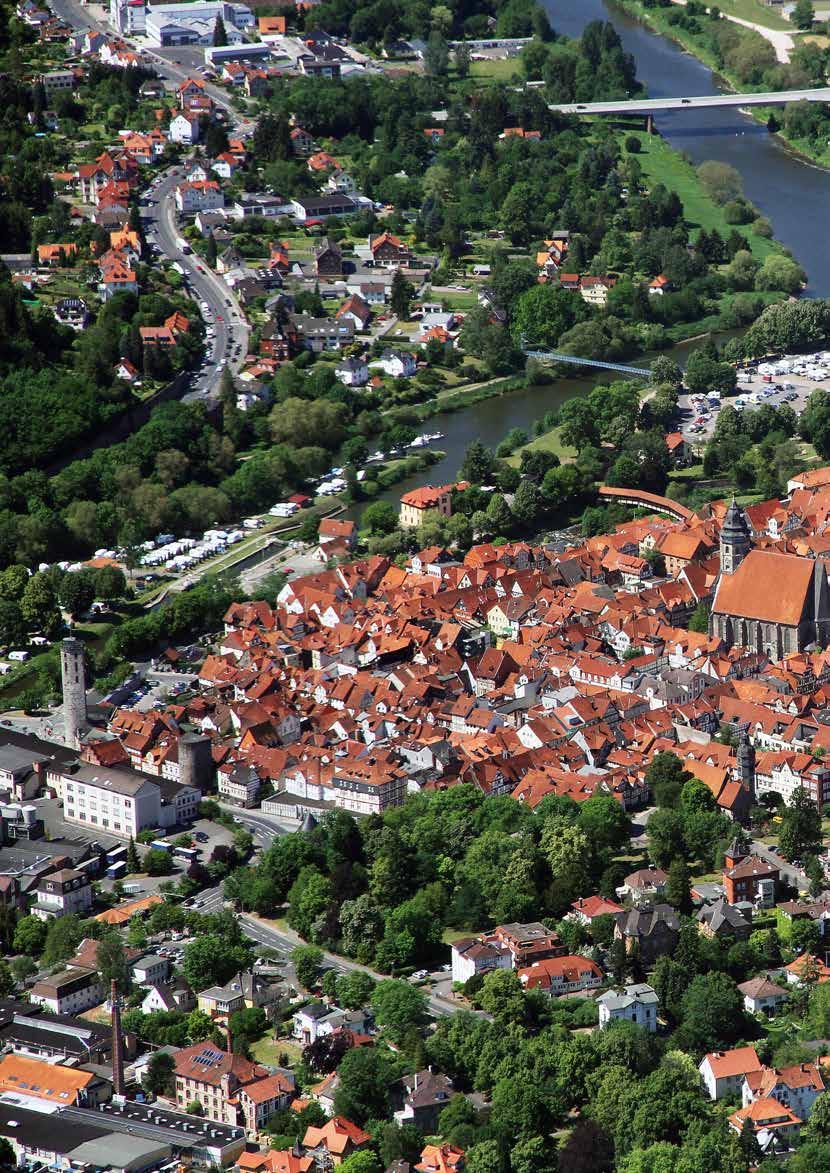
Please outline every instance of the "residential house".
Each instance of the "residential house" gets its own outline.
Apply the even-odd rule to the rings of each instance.
[[[535,962],[530,966],[517,971],[519,978],[526,990],[540,989],[553,997],[585,991],[598,987],[604,980],[604,973],[597,963],[578,955],[566,955]]]
[[[753,1046],[743,1046],[727,1051],[720,1051],[708,1053],[699,1064],[699,1070],[704,1088],[712,1100],[731,1099],[739,1098],[746,1075],[762,1072],[763,1066]]]
[[[650,967],[661,955],[674,952],[679,937],[679,919],[675,910],[666,904],[649,905],[645,904],[636,907],[618,916],[614,932],[615,939],[624,941],[627,951],[637,948],[643,964]]]
[[[244,1126],[251,1134],[256,1133],[273,1114],[288,1107],[295,1096],[295,1081],[292,1073],[280,1068],[270,1069],[243,1057],[220,1050],[212,1043],[202,1042],[180,1050],[174,1054],[175,1102],[182,1111],[190,1103],[198,1101],[206,1118],[221,1123]]]
[[[453,485],[425,486],[410,491],[402,495],[399,523],[402,528],[417,528],[423,521],[429,512],[436,512],[443,517],[450,517],[452,512],[451,495]]]
[[[369,370],[365,359],[359,358],[350,358],[342,361],[335,368],[335,376],[346,386],[357,387],[364,386],[369,380]]]
[[[55,919],[68,915],[83,915],[92,907],[92,891],[89,877],[86,873],[68,868],[63,868],[42,878],[39,882],[36,891],[36,901],[31,910],[33,915],[44,921]]]
[[[394,1109],[394,1119],[400,1125],[411,1122],[424,1136],[437,1132],[438,1117],[456,1092],[452,1082],[446,1075],[431,1068],[403,1076],[390,1088]]]
[[[372,312],[368,304],[358,295],[351,295],[336,312],[336,318],[340,320],[345,319],[350,320],[356,330],[366,330],[371,320]]]
[[[632,1022],[650,1032],[655,1032],[657,1028],[658,997],[654,989],[646,983],[636,983],[625,986],[622,990],[614,989],[607,991],[597,999],[600,1029],[604,1029],[612,1022],[622,1020]]]
[[[766,977],[760,976],[739,984],[738,989],[744,1000],[744,1008],[747,1013],[756,1014],[762,1014],[768,1017],[773,1017],[787,1000],[789,996],[787,991]]]
[[[368,244],[373,264],[388,267],[395,267],[408,264],[412,258],[410,248],[394,234],[385,231],[377,235],[369,237]]]
[[[649,866],[638,870],[626,876],[621,886],[616,889],[618,896],[623,899],[629,899],[635,904],[646,901],[651,902],[664,894],[668,883],[668,874],[660,868]]]
[[[730,905],[726,899],[722,897],[712,903],[703,905],[699,910],[696,917],[701,935],[720,940],[744,941],[748,939],[751,931],[751,922],[744,917],[739,909]]]
[[[200,181],[186,182],[178,185],[175,190],[175,199],[177,210],[182,214],[188,214],[219,209],[224,207],[224,195],[216,179]]]
[[[199,119],[191,114],[181,112],[171,119],[168,128],[168,135],[171,142],[187,145],[196,144],[200,138]]]
[[[384,353],[377,359],[371,361],[369,365],[371,369],[381,370],[386,374],[395,378],[407,378],[413,376],[417,370],[417,359],[412,353],[398,350],[391,350]]]
[[[97,973],[91,970],[74,969],[66,971],[38,980],[29,992],[30,1000],[54,1014],[74,1016],[101,1004],[105,996],[104,988]]]
[[[304,1135],[302,1143],[307,1152],[318,1154],[321,1162],[327,1162],[336,1167],[340,1165],[353,1153],[364,1150],[369,1146],[371,1139],[369,1134],[342,1116],[335,1116],[320,1127],[309,1127]]]

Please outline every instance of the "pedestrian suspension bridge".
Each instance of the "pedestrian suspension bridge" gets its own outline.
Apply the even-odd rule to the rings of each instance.
[[[576,356],[559,352],[545,348],[534,348],[527,345],[524,338],[521,338],[521,350],[527,357],[534,358],[544,361],[554,361],[583,366],[589,366],[642,377],[651,377],[651,371],[645,368]]]

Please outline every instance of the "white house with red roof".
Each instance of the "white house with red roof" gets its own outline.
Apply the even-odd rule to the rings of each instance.
[[[708,1053],[698,1065],[703,1085],[712,1101],[730,1097],[736,1099],[742,1094],[741,1090],[745,1079],[748,1075],[761,1072],[764,1068],[755,1049],[752,1045]]]

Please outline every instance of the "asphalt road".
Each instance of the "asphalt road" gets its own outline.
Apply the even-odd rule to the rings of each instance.
[[[718,94],[684,97],[667,97],[652,99],[633,99],[605,102],[553,104],[548,107],[551,111],[572,114],[576,113],[595,114],[646,114],[666,110],[678,110],[723,107],[773,106],[802,101],[826,103],[830,98],[830,87],[817,87],[807,89],[747,94]]]
[[[145,195],[142,208],[142,219],[148,243],[169,260],[176,262],[184,269],[189,289],[196,302],[208,305],[208,311],[200,311],[207,325],[215,331],[214,337],[206,340],[206,365],[193,374],[191,388],[184,396],[184,400],[215,398],[218,394],[223,362],[236,374],[248,353],[248,328],[241,308],[231,289],[194,254],[183,254],[177,242],[180,237],[173,189],[183,180],[184,168],[176,167],[165,173]]]
[[[782,879],[792,886],[800,890],[806,890],[809,886],[810,881],[804,871],[794,867],[786,862],[781,855],[770,851],[766,845],[759,841],[752,841],[752,852],[760,858],[778,867]]]
[[[252,940],[286,957],[299,945],[305,944],[295,933],[278,930],[269,924],[242,913],[239,917],[239,922],[245,934]],[[362,971],[367,973],[378,981],[384,980],[384,975],[372,970],[368,967],[323,950],[325,964],[339,973]],[[457,1012],[462,1008],[451,999],[425,991],[429,1011],[436,1017],[448,1016]]]
[[[179,234],[173,191],[184,175],[183,168],[173,168],[158,181],[142,206],[142,218],[149,243],[170,261],[178,262],[184,268],[189,287],[197,302],[205,302],[210,309],[202,315],[215,331],[214,339],[208,341],[208,362],[198,371],[193,373],[191,388],[182,397],[186,400],[217,398],[222,371],[220,363],[225,362],[232,371],[237,372],[247,354],[248,329],[240,307],[231,290],[195,256],[183,254],[176,242]],[[112,27],[76,0],[50,0],[55,14],[77,30],[94,29],[113,35]],[[167,81],[174,85],[186,79],[192,71],[147,48],[141,48],[148,63]],[[230,125],[236,121],[228,95],[216,86],[209,85],[205,88],[218,107],[223,109]],[[251,127],[241,122],[236,131],[245,134]]]

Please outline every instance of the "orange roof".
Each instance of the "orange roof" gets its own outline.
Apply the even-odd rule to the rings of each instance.
[[[163,897],[157,894],[153,894],[118,906],[96,915],[95,920],[108,925],[121,925],[126,923],[134,916],[144,912],[159,904],[163,903]]]
[[[810,559],[764,550],[751,550],[732,574],[721,576],[712,609],[718,613],[795,626],[800,622],[812,592],[815,563]]]
[[[709,1062],[710,1069],[716,1079],[732,1077],[762,1070],[762,1065],[754,1046],[745,1046],[731,1049],[725,1052],[713,1052],[706,1055],[704,1060]]]
[[[260,1171],[264,1173],[308,1173],[314,1167],[314,1161],[312,1157],[297,1156],[289,1150],[270,1150],[263,1152],[241,1153],[236,1162],[238,1168],[243,1170]]]
[[[284,16],[266,16],[264,17],[259,17],[257,23],[259,33],[266,35],[284,35],[287,27],[287,18]]]
[[[349,1145],[357,1147],[367,1144],[371,1139],[370,1135],[352,1122],[341,1116],[335,1116],[321,1128],[309,1127],[302,1142],[305,1148],[325,1147],[329,1152],[342,1155]]]
[[[435,1145],[427,1144],[422,1151],[419,1163],[415,1167],[416,1173],[460,1173],[464,1169],[465,1159],[465,1152],[456,1146],[449,1144]]]
[[[92,1073],[68,1068],[59,1064],[53,1064],[8,1053],[0,1061],[0,1092],[16,1092],[41,1099],[68,1105],[77,1103],[80,1092],[84,1091],[95,1078]]]

